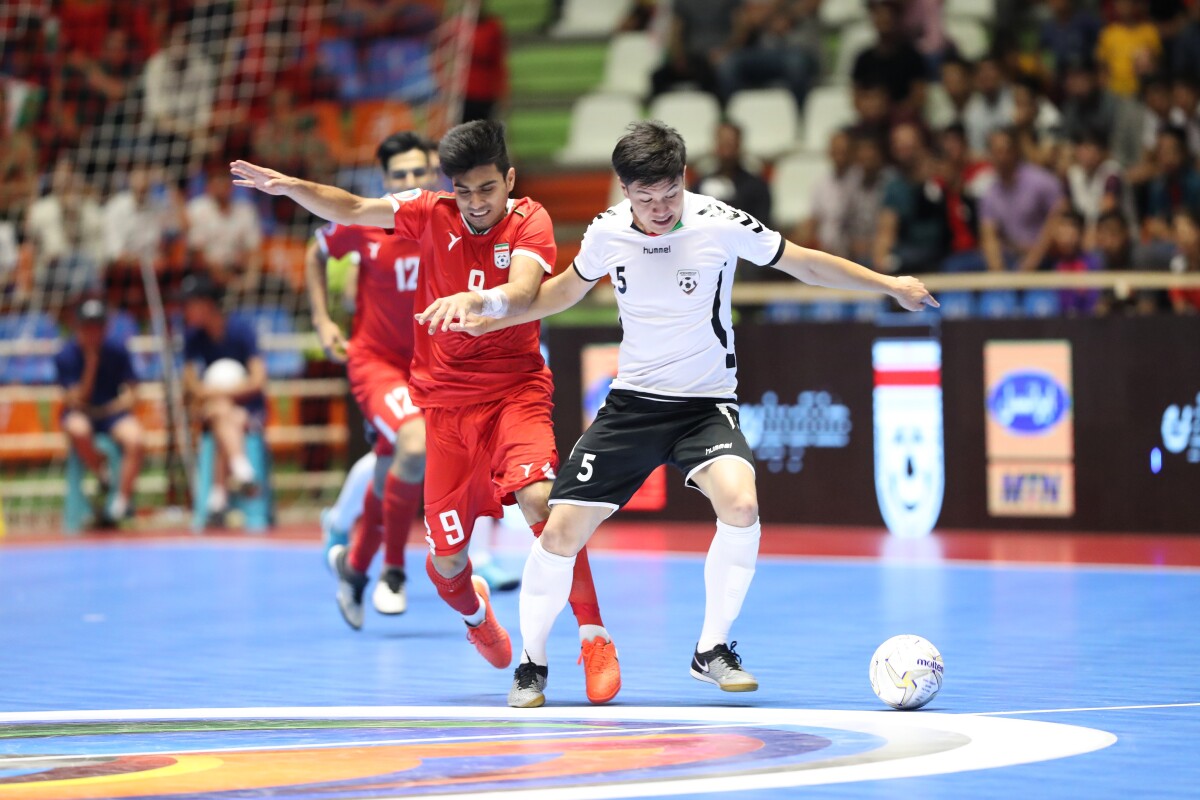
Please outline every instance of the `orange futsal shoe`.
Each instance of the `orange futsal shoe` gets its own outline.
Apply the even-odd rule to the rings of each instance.
[[[616,648],[612,642],[599,636],[581,643],[581,655],[577,662],[584,665],[586,684],[586,695],[592,704],[602,704],[611,701],[618,693],[621,687],[621,680]]]
[[[467,626],[467,638],[491,665],[500,669],[505,669],[510,665],[512,658],[512,649],[509,635],[496,619],[490,603],[488,585],[482,577],[473,574],[472,579],[473,587],[484,603],[486,613],[484,621],[475,627]]]

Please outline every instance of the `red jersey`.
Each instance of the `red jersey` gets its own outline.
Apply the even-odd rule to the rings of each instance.
[[[359,254],[358,275],[351,341],[353,350],[361,350],[408,370],[413,357],[415,295],[419,281],[420,249],[417,243],[390,235],[389,231],[373,227],[347,226],[330,223],[316,233],[318,245],[329,257],[340,258],[353,251]]]
[[[453,194],[414,190],[390,196],[395,212],[395,236],[418,241],[423,268],[417,282],[416,303],[422,311],[436,299],[465,291],[498,287],[508,282],[508,270],[512,257],[523,256],[536,260],[549,276],[557,255],[550,216],[539,203],[527,198],[509,201],[509,211],[500,222],[484,233],[474,234],[460,213]],[[412,399],[423,408],[464,406],[493,401],[534,382],[542,382],[548,392],[552,387],[550,374],[540,353],[540,324],[534,321],[475,338],[465,333],[440,332],[432,336],[418,331],[411,373]]]

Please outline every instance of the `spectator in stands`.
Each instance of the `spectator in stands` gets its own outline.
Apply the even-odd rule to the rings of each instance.
[[[1192,79],[1177,78],[1172,82],[1171,99],[1172,106],[1169,115],[1169,124],[1185,131],[1189,151],[1194,155],[1200,154],[1200,89]]]
[[[68,297],[98,285],[104,232],[104,222],[100,207],[91,196],[82,178],[68,157],[59,157],[52,174],[49,193],[30,205],[25,223],[25,236],[33,244],[35,284],[40,291],[49,295],[47,299],[51,307],[62,308]]]
[[[1061,125],[1061,115],[1049,100],[1042,96],[1036,85],[1027,78],[1014,83],[1011,92],[1013,104],[1012,126],[1016,133],[1023,156],[1029,161],[1048,168],[1054,168],[1058,155],[1057,132]]]
[[[185,277],[181,288],[184,305],[185,334],[183,382],[185,394],[197,417],[214,437],[219,455],[215,460],[213,486],[209,496],[207,512],[218,524],[227,507],[226,482],[234,493],[253,495],[259,490],[259,482],[268,476],[258,476],[246,454],[245,439],[248,432],[261,430],[265,422],[265,389],[267,378],[265,362],[259,351],[256,332],[253,326],[238,318],[227,318],[221,309],[222,292],[219,286],[201,273]],[[245,367],[245,379],[231,387],[217,387],[204,383],[204,373],[214,362],[230,358]]]
[[[1171,271],[1177,273],[1189,273],[1200,272],[1200,222],[1192,209],[1178,208],[1173,216],[1173,231],[1178,253],[1170,262]],[[1194,315],[1200,312],[1200,289],[1183,289],[1175,288],[1168,291],[1171,308],[1178,314]]]
[[[58,381],[64,389],[63,408],[60,424],[74,451],[87,469],[97,475],[103,500],[101,522],[111,524],[132,516],[135,481],[141,469],[143,458],[143,429],[133,412],[135,403],[134,390],[137,382],[129,351],[123,343],[106,337],[107,312],[102,301],[93,298],[85,301],[76,312],[76,336],[65,343],[55,358]],[[94,437],[100,434],[111,436],[122,452],[121,468],[115,492],[109,500],[113,477],[103,451],[96,447]]]
[[[176,24],[170,33],[166,46],[147,61],[142,78],[144,95],[143,110],[143,136],[147,138],[150,158],[168,170],[169,177],[176,180],[189,173],[199,162],[210,147],[209,135],[216,88],[217,73],[212,63],[199,47],[189,42],[186,24]]]
[[[846,229],[848,257],[862,264],[871,265],[878,231],[878,222],[883,201],[884,191],[895,172],[887,165],[884,141],[872,136],[857,136],[853,147],[855,166],[854,179],[850,185],[847,200],[846,216],[847,222]]]
[[[1097,224],[1096,237],[1096,250],[1099,260],[1099,268],[1108,272],[1166,269],[1172,250],[1160,248],[1160,254],[1150,253],[1149,246],[1135,244],[1130,233],[1129,223],[1124,215],[1117,211],[1109,211],[1102,214]],[[1111,290],[1106,290],[1101,294],[1097,309],[1100,314],[1152,314],[1159,308],[1165,295],[1160,292],[1133,289],[1118,286]],[[1168,254],[1165,260],[1162,256],[1163,251]]]
[[[820,31],[816,13],[818,4],[812,0],[750,0],[741,5],[736,14],[730,53],[721,61],[717,69],[721,96],[725,102],[736,92],[748,88],[759,88],[781,82],[794,94],[798,107],[802,108],[807,94],[819,71]]]
[[[126,96],[137,73],[137,66],[132,57],[129,35],[124,29],[116,28],[105,31],[102,49],[94,56],[83,49],[73,50],[66,55],[64,74],[64,93],[69,97],[74,108],[73,125],[80,128],[102,121],[109,109],[121,111],[120,103]],[[121,115],[108,121],[113,124],[127,124],[133,120]]]
[[[677,3],[673,5],[670,32],[666,48],[666,61],[652,76],[652,93],[656,96],[681,85],[690,86],[712,93],[717,94],[716,69],[725,56],[739,0],[691,0],[685,3]]]
[[[626,32],[645,31],[651,28],[662,4],[655,0],[635,0],[628,13],[619,25],[619,31]],[[560,5],[562,0],[556,0]]]
[[[0,77],[0,158],[0,290],[8,282],[7,277],[15,268],[18,256],[18,228],[37,190],[37,177],[36,170],[37,156],[33,141],[27,132],[16,130],[12,124],[8,109],[8,92],[5,80]]]
[[[709,174],[701,177],[693,184],[693,190],[719,199],[733,207],[743,211],[769,225],[771,218],[771,196],[768,184],[761,176],[747,169],[744,163],[742,149],[742,130],[735,123],[725,122],[718,126],[715,145],[716,169]]]
[[[1144,18],[1145,6],[1142,2],[1133,0],[1114,0],[1113,5],[1114,20],[1101,29],[1096,48],[1096,57],[1103,66],[1106,87],[1117,96],[1136,96],[1141,78],[1153,73],[1162,54],[1162,45],[1156,27]]]
[[[335,162],[326,144],[319,136],[316,116],[310,109],[297,104],[294,91],[285,84],[280,84],[272,91],[269,101],[269,113],[266,120],[254,128],[252,143],[252,150],[256,157],[264,160],[271,159],[292,174],[303,175],[314,181],[332,180],[335,169]],[[275,203],[273,207],[276,219],[290,221],[300,218],[294,203]]]
[[[1187,149],[1186,134],[1178,128],[1168,127],[1160,133],[1156,154],[1158,174],[1148,185],[1146,205],[1146,230],[1151,238],[1166,240],[1171,238],[1169,228],[1176,213],[1182,209],[1190,213],[1200,213],[1200,176]]]
[[[906,37],[901,24],[902,4],[897,0],[868,0],[871,19],[878,36],[876,43],[864,49],[855,59],[852,76],[856,91],[865,86],[884,85],[887,89],[890,100],[904,112],[918,116],[923,112],[925,97],[925,86],[928,70],[925,60]]]
[[[143,261],[158,263],[162,256],[167,239],[182,230],[182,216],[179,209],[174,207],[171,193],[163,187],[156,189],[150,167],[143,163],[135,163],[130,168],[125,189],[112,196],[104,206],[105,256],[108,261],[136,265]]]
[[[1064,139],[1072,141],[1094,130],[1109,131],[1111,136],[1117,136],[1118,99],[1101,84],[1095,65],[1088,60],[1069,64],[1063,86],[1062,123],[1061,134]],[[1110,138],[1111,150],[1118,152],[1115,140]]]
[[[871,84],[865,83],[856,88],[853,98],[857,118],[850,130],[853,138],[874,138],[881,141],[886,141],[894,121],[892,108],[886,87],[882,84]]]
[[[848,220],[851,187],[859,178],[859,173],[852,160],[853,141],[848,130],[840,130],[831,137],[828,148],[829,170],[815,181],[811,188],[810,217],[803,222],[798,241],[815,246],[833,254],[845,257],[849,253]]]
[[[1173,99],[1171,85],[1163,76],[1150,76],[1142,82],[1141,95],[1143,109],[1141,131],[1141,148],[1139,155],[1151,156],[1157,145],[1158,138],[1162,129],[1172,124]]]
[[[1052,269],[1058,272],[1075,273],[1099,270],[1100,266],[1099,256],[1086,248],[1084,243],[1085,223],[1083,216],[1073,209],[1067,209],[1058,214],[1053,223],[1054,229],[1051,253]],[[1093,313],[1099,300],[1100,291],[1091,289],[1076,289],[1059,291],[1060,312],[1069,316],[1089,315]]]
[[[1070,206],[1078,212],[1083,220],[1085,233],[1083,245],[1090,249],[1095,243],[1096,226],[1102,214],[1112,211],[1123,211],[1124,190],[1121,165],[1107,156],[1107,136],[1097,131],[1086,134],[1075,141],[1070,163],[1066,172],[1066,188]]]
[[[929,118],[930,123],[940,129],[952,124],[962,122],[974,90],[972,65],[957,55],[948,55],[940,64],[940,81],[948,102],[948,107],[938,116]]]
[[[343,0],[338,11],[340,25],[343,31],[361,43],[385,37],[418,36],[429,34],[435,29],[438,23],[437,15],[425,4],[408,0]]]
[[[1200,5],[1192,2],[1184,11],[1182,16],[1178,19],[1172,36],[1163,36],[1164,31],[1159,27],[1164,48],[1163,67],[1171,75],[1200,82]]]
[[[937,78],[942,59],[953,50],[946,36],[942,11],[943,0],[908,0],[903,5],[902,28],[906,37],[914,42],[916,49],[926,60],[928,67],[928,75],[933,78]]]
[[[509,90],[509,79],[507,55],[507,39],[500,19],[493,14],[481,11],[474,27],[470,60],[468,69],[463,107],[462,122],[496,118],[501,105],[507,101]]]
[[[963,121],[972,150],[982,154],[987,148],[988,137],[993,130],[1013,124],[1013,99],[1003,67],[998,57],[990,56],[982,59],[976,64],[974,75],[974,91],[964,111]]]
[[[964,128],[960,125],[950,125],[939,136],[940,159],[938,165],[939,183],[945,197],[947,227],[950,235],[949,254],[943,262],[942,269],[947,272],[962,272],[983,271],[987,266],[980,251],[978,210],[980,200],[994,180],[994,171],[989,163],[972,159]]]
[[[1057,80],[1062,80],[1065,76],[1067,65],[1092,58],[1102,24],[1091,9],[1081,7],[1072,0],[1045,0],[1050,14],[1049,18],[1042,22],[1039,37],[1040,50],[1049,61],[1051,70]]]
[[[1010,129],[1000,129],[992,133],[989,139],[989,153],[997,178],[981,199],[980,208],[982,248],[988,269],[994,271],[1010,269],[1033,271],[1042,267],[1049,248],[1053,227],[1051,223],[1062,202],[1063,194],[1059,181],[1053,174],[1041,167],[1024,161],[1020,154],[1015,135]]]
[[[187,242],[189,250],[196,255],[211,278],[226,290],[243,294],[259,284],[262,267],[262,230],[257,208],[245,198],[234,199],[232,185],[227,176],[227,167],[213,166],[206,172],[205,191],[186,204]]]
[[[876,270],[891,273],[922,273],[936,271],[947,254],[950,235],[947,223],[945,195],[935,178],[934,167],[921,128],[911,123],[904,123],[893,129],[891,137],[891,149],[897,172],[885,187],[874,250],[873,266]]]

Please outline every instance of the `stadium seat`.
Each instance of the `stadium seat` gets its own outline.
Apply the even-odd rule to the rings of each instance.
[[[587,37],[606,37],[613,34],[630,11],[633,0],[564,0],[560,21],[551,30],[552,36],[560,38]]]
[[[948,18],[967,18],[986,23],[994,21],[996,14],[996,0],[946,0],[943,11],[944,15]]]
[[[853,23],[842,30],[839,41],[834,69],[830,77],[830,81],[845,83],[850,81],[851,76],[856,58],[862,50],[874,44],[877,39],[877,34],[873,26],[867,21]]]
[[[827,28],[841,28],[851,23],[863,21],[867,16],[866,8],[862,0],[824,0],[820,4],[818,12],[818,19],[821,25]]]
[[[230,508],[241,512],[244,518],[244,529],[251,532],[264,532],[272,525],[274,514],[274,498],[270,480],[271,458],[263,433],[254,432],[247,434],[245,441],[246,455],[250,461],[260,482],[260,492],[252,498],[232,494],[229,499]],[[192,530],[199,534],[205,529],[208,517],[208,498],[213,482],[213,467],[218,453],[212,433],[206,432],[201,437],[194,474]]]
[[[968,291],[952,291],[935,294],[940,304],[940,315],[946,319],[965,319],[976,315],[976,304],[975,295]]]
[[[627,94],[640,98],[647,97],[651,88],[651,75],[658,66],[662,57],[660,49],[651,34],[644,32],[624,32],[616,35],[609,46],[606,55],[604,78],[600,88],[602,92]]]
[[[690,163],[713,153],[716,128],[720,120],[721,113],[717,98],[701,91],[674,91],[661,95],[652,102],[649,111],[649,118],[661,120],[677,129],[686,142]]]
[[[1024,291],[1021,304],[1024,315],[1028,317],[1039,318],[1051,318],[1059,315],[1061,308],[1060,293],[1056,290],[1047,290],[1028,289]]]
[[[991,290],[982,293],[978,304],[978,314],[984,318],[995,319],[1006,318],[1018,316],[1020,308],[1017,297],[1017,292],[1013,290]]]
[[[125,344],[130,338],[138,333],[138,325],[136,320],[130,312],[123,310],[110,311],[107,329],[107,336],[110,340]]]
[[[926,99],[924,107],[925,118],[932,129],[939,131],[955,121],[955,112],[947,92],[941,83],[929,83],[926,89]]]
[[[63,528],[67,534],[79,534],[89,523],[89,519],[92,509],[84,489],[85,467],[73,448],[68,447],[66,471],[66,492],[63,509]],[[106,456],[111,474],[120,475],[122,457],[122,450],[108,434],[96,434],[93,440],[95,447]],[[107,506],[116,494],[115,483],[108,496],[97,500]]]
[[[814,181],[830,169],[829,161],[825,155],[796,153],[786,157],[776,164],[771,181],[773,205],[773,223],[785,231],[810,216],[811,188]]]
[[[743,148],[746,154],[758,158],[771,160],[793,148],[798,136],[798,116],[794,95],[785,88],[748,90],[736,93],[730,100],[727,107],[727,117],[743,129]]]
[[[946,23],[946,34],[956,45],[961,56],[967,60],[974,61],[986,55],[989,49],[989,38],[986,28],[979,21],[971,19],[948,19]]]
[[[27,355],[0,356],[0,383],[13,384],[47,384],[55,382],[56,376],[53,353],[39,353]],[[59,336],[58,326],[49,315],[36,312],[27,312],[0,317],[0,341],[11,342],[22,340],[45,342],[57,340]]]
[[[233,315],[249,321],[254,327],[259,338],[260,349],[265,361],[269,378],[274,379],[294,378],[302,374],[304,369],[304,354],[296,350],[268,350],[261,345],[263,337],[270,334],[289,334],[296,333],[292,315],[281,308],[272,306],[263,306],[240,309]]]
[[[337,82],[339,98],[343,101],[351,102],[365,97],[365,83],[359,69],[355,44],[347,39],[327,39],[318,44],[318,59],[320,64]]]
[[[567,144],[557,157],[560,162],[577,165],[592,164],[608,164],[615,142],[623,135],[628,124],[641,118],[639,103],[632,96],[617,94],[590,94],[582,97],[575,102],[572,112],[569,136]]]
[[[816,153],[824,153],[827,149],[830,138],[838,130],[852,123],[855,118],[852,90],[846,86],[827,86],[814,89],[808,96],[804,111],[804,130],[803,145],[805,150]]]

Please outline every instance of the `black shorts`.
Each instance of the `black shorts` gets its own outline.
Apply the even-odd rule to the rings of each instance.
[[[612,390],[594,421],[576,444],[568,461],[562,466],[551,493],[550,506],[558,503],[605,506],[615,510],[627,503],[654,469],[669,463],[683,472],[687,486],[699,489],[691,477],[703,467],[721,458],[737,458],[747,463],[753,471],[753,453],[740,430],[737,402],[707,398],[690,398],[678,400],[655,399],[627,390]]]

